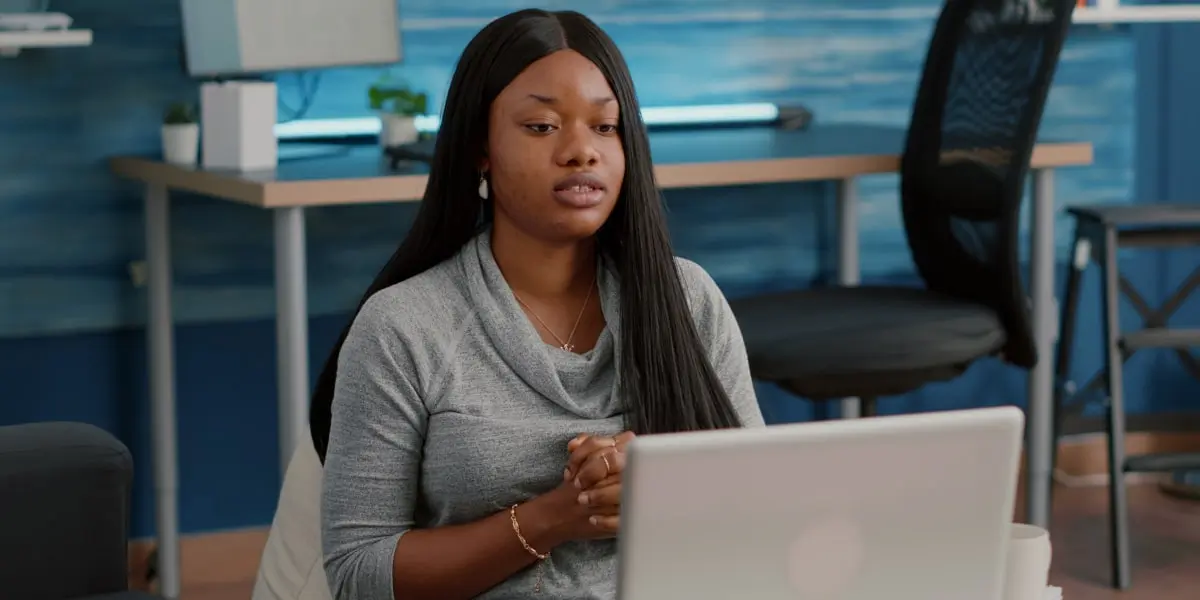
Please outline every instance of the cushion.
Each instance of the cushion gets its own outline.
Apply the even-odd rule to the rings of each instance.
[[[127,538],[133,463],[129,450],[111,434],[95,426],[76,422],[42,422],[0,427],[0,599],[57,600],[126,590],[128,582]],[[18,402],[17,398],[4,397],[0,402]]]
[[[333,600],[323,566],[320,527],[320,511],[322,476],[322,467],[309,434],[302,437],[286,472],[276,512],[263,553],[251,600]]]
[[[916,288],[865,286],[825,288],[776,293],[730,301],[742,331],[753,376],[760,380],[790,382],[829,376],[865,388],[834,391],[844,396],[872,396],[871,376],[935,370],[958,366],[997,352],[1005,342],[1005,332],[997,316],[990,308]]]

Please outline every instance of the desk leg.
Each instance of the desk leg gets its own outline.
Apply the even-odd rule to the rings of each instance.
[[[860,252],[857,185],[853,177],[837,181],[838,269],[838,284],[845,286],[857,286],[860,282]],[[859,398],[845,398],[840,401],[842,418],[856,418],[861,415]]]
[[[157,570],[161,595],[172,600],[179,598],[181,589],[181,566],[178,511],[178,488],[173,323],[171,300],[172,281],[169,236],[169,194],[165,186],[149,185],[145,189],[144,207],[148,302],[147,346],[153,456],[152,462],[156,509],[157,551]]]
[[[1033,172],[1031,240],[1031,284],[1033,331],[1038,359],[1028,378],[1027,445],[1026,520],[1031,524],[1043,527],[1048,526],[1050,513],[1051,458],[1053,407],[1053,357],[1056,334],[1055,255],[1055,211],[1053,170],[1041,169]]]
[[[303,207],[288,207],[274,210],[274,238],[277,323],[277,362],[281,475],[286,471],[294,450],[301,436],[307,435],[309,398],[308,321],[306,282],[305,221]]]

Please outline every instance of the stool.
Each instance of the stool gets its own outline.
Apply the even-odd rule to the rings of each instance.
[[[1097,387],[1105,390],[1106,430],[1110,471],[1109,517],[1113,587],[1126,590],[1130,584],[1130,555],[1126,496],[1123,475],[1128,472],[1176,472],[1200,467],[1200,453],[1125,456],[1125,420],[1123,398],[1123,364],[1133,354],[1141,349],[1160,348],[1173,349],[1191,374],[1200,379],[1200,361],[1187,350],[1200,344],[1200,329],[1169,329],[1166,321],[1200,285],[1200,267],[1192,272],[1162,306],[1154,309],[1120,272],[1116,255],[1119,248],[1200,247],[1200,205],[1126,205],[1122,206],[1078,206],[1067,209],[1076,221],[1072,260],[1068,273],[1062,311],[1056,369],[1053,460],[1056,465],[1058,440],[1061,436],[1064,406],[1069,399]],[[1069,375],[1076,312],[1082,274],[1090,260],[1101,266],[1105,368],[1081,388],[1072,391]],[[1121,294],[1125,295],[1143,319],[1144,329],[1123,333],[1120,328],[1119,307]]]

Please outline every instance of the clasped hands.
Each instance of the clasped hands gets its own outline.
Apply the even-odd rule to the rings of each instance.
[[[596,537],[609,537],[617,533],[620,519],[619,513],[622,489],[622,476],[626,461],[626,446],[636,436],[631,432],[625,432],[612,437],[581,434],[568,443],[569,458],[563,476],[562,488],[573,489],[577,492],[576,502],[587,512],[589,522],[596,530]]]

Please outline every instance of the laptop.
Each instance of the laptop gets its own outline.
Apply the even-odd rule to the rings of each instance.
[[[1014,406],[729,430],[641,436],[631,442],[624,478],[619,556],[619,600],[1000,600],[1024,425],[1023,413]]]

